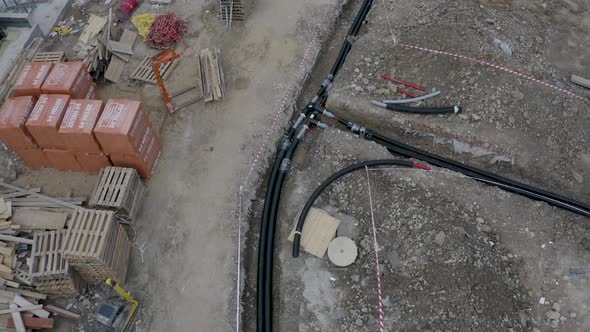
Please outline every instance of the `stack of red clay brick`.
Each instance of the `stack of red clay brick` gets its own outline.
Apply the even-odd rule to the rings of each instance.
[[[129,100],[110,100],[105,103],[96,99],[96,87],[84,65],[80,62],[48,63],[39,62],[26,65],[13,88],[13,97],[6,100],[0,109],[0,139],[20,156],[30,168],[52,167],[60,170],[81,171],[96,175],[103,167],[111,165],[136,168],[142,176],[149,177],[153,172],[161,151],[161,145],[140,102]]]

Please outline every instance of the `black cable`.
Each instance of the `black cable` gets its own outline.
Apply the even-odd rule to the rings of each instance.
[[[462,111],[462,108],[457,106],[445,107],[413,107],[396,104],[373,102],[377,105],[385,108],[391,110],[409,113],[428,114],[442,114],[457,113]]]
[[[274,238],[281,192],[282,187],[287,173],[290,167],[291,159],[301,139],[297,137],[290,146],[285,155],[281,164],[279,174],[276,183],[275,193],[272,198],[269,221],[269,225],[266,245],[265,258],[265,269],[264,278],[265,282],[264,289],[264,310],[268,315],[267,319],[265,319],[265,331],[272,331],[272,288],[273,268]]]
[[[276,181],[279,171],[281,163],[288,149],[288,136],[277,153],[267,188],[266,192],[260,233],[259,244],[258,270],[257,283],[257,289],[262,290],[265,286],[264,280],[265,268],[265,260],[268,235],[270,209]],[[264,308],[264,292],[260,291],[257,294],[257,316],[258,330],[262,332],[264,325],[264,311],[261,309]]]
[[[300,244],[301,234],[305,220],[311,208],[315,201],[324,190],[335,181],[344,176],[352,172],[366,167],[387,166],[397,166],[414,168],[415,164],[411,161],[407,160],[395,160],[388,159],[384,160],[374,160],[366,161],[351,165],[335,173],[326,179],[312,194],[307,201],[299,217],[294,237],[293,246],[293,257],[298,257]]]
[[[358,124],[338,118],[338,122],[344,125],[354,133],[368,140],[374,141],[386,147],[389,151],[399,155],[424,161],[436,166],[452,170],[488,184],[497,186],[505,190],[519,194],[532,199],[543,201],[547,203],[590,218],[590,205],[550,192],[515,181],[441,156],[417,148],[394,140],[390,138],[363,127]]]

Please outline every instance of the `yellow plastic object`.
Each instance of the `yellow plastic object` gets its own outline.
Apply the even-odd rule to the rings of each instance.
[[[137,28],[138,32],[138,34],[145,38],[148,34],[151,26],[154,22],[157,16],[160,16],[157,14],[148,13],[146,14],[136,15],[131,18],[131,21],[133,25]]]
[[[71,30],[71,28],[67,27],[54,27],[52,30],[64,36],[68,36],[70,34]]]
[[[133,298],[131,294],[123,289],[116,281],[111,278],[109,278],[104,282],[108,285],[114,289],[118,295],[126,301],[131,304],[131,308],[128,314],[127,319],[122,330],[125,331],[129,327],[128,325],[133,317],[138,306],[138,301]]]

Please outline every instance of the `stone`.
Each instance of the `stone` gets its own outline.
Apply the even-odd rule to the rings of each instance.
[[[354,87],[355,91],[360,92],[364,91],[362,90],[364,89],[360,86],[356,86]]]
[[[513,91],[511,94],[514,99],[518,101],[522,100],[524,98],[524,94],[522,92],[518,91]]]
[[[561,316],[559,312],[555,311],[552,310],[545,313],[545,316],[550,320],[555,321],[559,321],[560,317]]]
[[[340,220],[340,224],[337,230],[337,237],[347,237],[356,240],[359,238],[360,229],[359,228],[359,222],[354,217],[340,213],[338,213],[333,216]]]
[[[368,87],[367,85],[367,89],[370,93],[371,92],[376,90],[376,87],[373,85],[369,85]]]
[[[434,238],[434,242],[442,246],[444,243],[446,239],[446,234],[444,232],[440,231],[440,232],[436,234]]]
[[[493,42],[494,46],[495,46],[501,50],[502,50],[502,52],[509,56],[511,56],[513,52],[509,44],[497,38],[494,38]]]
[[[364,324],[363,320],[361,318],[357,318],[355,322],[355,326],[356,325],[360,327],[362,327]]]
[[[401,269],[402,264],[400,259],[399,256],[395,250],[392,250],[388,252],[387,251],[386,258],[389,263],[390,268],[392,272]]]
[[[398,91],[398,86],[395,84],[391,82],[388,82],[387,85],[388,89],[392,92],[390,93],[397,93]]]
[[[558,302],[554,302],[552,305],[552,310],[559,312],[560,310],[560,304]]]

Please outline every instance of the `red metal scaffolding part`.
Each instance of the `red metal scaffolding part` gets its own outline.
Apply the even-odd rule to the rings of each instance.
[[[184,41],[181,35],[188,30],[188,25],[184,20],[174,13],[170,12],[162,15],[159,15],[151,26],[148,34],[145,39],[146,43],[151,47],[161,49],[171,48],[181,41],[187,48],[188,46]]]

